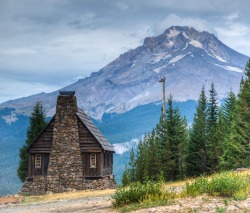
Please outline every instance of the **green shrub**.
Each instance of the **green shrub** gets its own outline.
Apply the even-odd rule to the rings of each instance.
[[[209,178],[202,177],[198,178],[191,183],[186,183],[186,192],[188,196],[195,196],[200,195],[206,193],[213,196],[234,197],[240,192],[240,197],[244,196],[242,192],[246,192],[247,187],[250,183],[250,179],[249,176],[241,176],[239,179],[239,176],[233,173],[221,173],[213,176],[212,176],[209,181]],[[245,193],[245,197],[246,197],[246,193]]]
[[[208,179],[205,177],[200,177],[196,179],[191,184],[187,182],[186,185],[186,192],[188,196],[190,196],[194,197],[198,195],[200,195],[206,193],[207,193],[208,189]]]
[[[240,178],[236,175],[228,173],[222,173],[214,176],[209,183],[208,193],[211,195],[215,196],[232,197],[235,193],[241,189],[247,187],[243,178]]]
[[[163,185],[160,183],[147,182],[142,184],[143,183],[135,182],[137,183],[133,183],[129,186],[125,187],[119,187],[117,188],[115,194],[111,197],[114,199],[113,206],[116,207],[120,207],[128,204],[135,203],[140,203],[146,201],[151,201],[155,200],[164,199],[165,198],[165,194],[166,193],[162,192]]]

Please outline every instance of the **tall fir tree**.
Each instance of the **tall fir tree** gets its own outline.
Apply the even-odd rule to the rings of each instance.
[[[145,158],[144,160],[145,152],[144,143],[141,139],[138,144],[136,156],[135,165],[135,177],[136,181],[143,182],[145,177],[144,175],[145,171],[144,172],[145,164]],[[145,135],[143,140],[147,139],[146,138],[146,135]]]
[[[146,141],[144,141],[145,153],[145,160],[144,165],[145,163],[144,172],[145,177],[151,180],[155,181],[158,179],[158,175],[160,171],[159,162],[158,150],[157,141],[155,135],[155,131],[154,128],[149,136],[148,134],[148,137]]]
[[[232,130],[233,124],[235,118],[236,102],[236,96],[231,90],[228,94],[227,98],[223,107],[222,108],[222,119],[220,119],[222,124],[221,123],[222,129],[221,127],[223,138],[223,154],[220,159],[220,168],[223,170],[227,170],[231,169],[233,164],[232,161],[232,155],[233,147],[231,143],[230,145],[230,138],[232,134]]]
[[[187,168],[187,175],[190,176],[198,176],[200,175],[208,172],[207,163],[207,99],[205,94],[205,90],[204,86],[203,86],[198,102],[198,106],[197,106],[192,128],[190,134],[190,139],[187,148],[187,156],[186,160]]]
[[[207,165],[211,173],[219,171],[219,161],[222,151],[222,147],[223,149],[221,142],[218,137],[219,131],[218,125],[219,117],[219,111],[218,104],[217,95],[214,84],[212,82],[211,87],[209,91],[210,95],[207,108],[207,155],[208,153]]]
[[[186,117],[185,117],[181,119],[181,123],[180,130],[179,135],[180,133],[180,142],[178,147],[179,155],[179,174],[178,179],[182,179],[186,177],[187,169],[186,163],[187,149],[188,143],[190,139],[189,136],[189,131],[187,122]]]
[[[229,145],[232,168],[242,167],[246,167],[250,166],[250,110],[250,58],[246,64],[245,73],[246,78],[241,81],[240,89],[236,103],[235,117],[232,128],[232,132]]]
[[[185,134],[186,130],[186,126],[184,121],[180,114],[180,112],[178,108],[174,108],[173,105],[173,99],[171,95],[170,94],[170,98],[168,100],[168,107],[166,113],[166,126],[167,130],[166,141],[167,146],[165,151],[167,152],[166,155],[169,155],[167,161],[165,162],[167,169],[165,172],[166,176],[166,180],[176,180],[181,178],[183,169],[183,162],[180,161],[184,159],[181,156],[184,144],[184,141],[186,141]]]
[[[136,165],[135,158],[134,150],[132,147],[130,154],[130,160],[129,164],[130,168],[129,169],[130,181],[133,182],[135,181],[135,169]]]
[[[45,115],[42,104],[39,102],[38,102],[34,105],[33,110],[33,112],[32,112],[30,117],[29,120],[30,123],[28,129],[27,128],[26,139],[25,144],[20,148],[19,153],[20,160],[19,162],[19,166],[17,170],[17,172],[19,179],[23,182],[24,182],[28,174],[28,159],[29,157],[27,152],[26,151],[29,146],[32,142],[38,135],[43,129],[46,126]]]
[[[162,115],[159,122],[156,126],[155,133],[156,131],[156,135],[155,139],[156,141],[156,145],[158,152],[157,154],[158,158],[159,169],[165,180],[168,176],[168,171],[169,167],[168,162],[170,162],[171,152],[167,138],[168,130],[167,131],[167,126],[166,113],[163,118],[163,115]]]

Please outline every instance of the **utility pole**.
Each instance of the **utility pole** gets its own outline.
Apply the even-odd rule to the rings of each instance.
[[[159,82],[163,84],[163,96],[162,111],[162,115],[163,121],[165,118],[166,109],[166,105],[165,90],[165,84],[166,78],[164,77],[162,77]]]

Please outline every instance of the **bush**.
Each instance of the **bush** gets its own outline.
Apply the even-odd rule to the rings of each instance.
[[[146,201],[152,201],[156,200],[165,199],[165,193],[161,190],[164,186],[160,183],[154,183],[149,181],[143,184],[139,182],[132,183],[130,186],[124,187],[119,187],[117,188],[115,194],[111,197],[114,199],[113,206],[116,207],[121,207],[121,206],[133,203],[140,203]]]
[[[200,195],[206,193],[207,193],[208,189],[208,179],[205,177],[200,177],[196,179],[195,180],[195,181],[191,183],[191,184],[187,182],[186,185],[186,192],[188,196],[190,196],[194,197],[198,195]]]
[[[236,175],[232,173],[231,174],[227,173],[223,173],[213,176],[209,184],[209,187],[208,192],[210,195],[217,196],[229,197],[233,197],[234,194],[241,189],[246,187],[245,179],[241,178],[240,178]]]
[[[241,176],[241,178],[234,173],[220,173],[222,174],[217,174],[211,177],[211,179],[203,177],[197,178],[194,182],[190,183],[186,183],[186,192],[188,196],[195,196],[200,195],[206,193],[213,196],[234,197],[238,193],[244,191],[245,193],[248,185],[249,185],[250,181],[250,180],[249,176]]]

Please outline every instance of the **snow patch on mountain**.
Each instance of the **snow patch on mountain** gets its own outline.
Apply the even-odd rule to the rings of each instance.
[[[146,63],[155,64],[161,61],[162,60],[164,60],[171,57],[171,54],[169,54],[166,52],[167,53],[162,53],[154,54],[154,57],[151,58],[150,61],[149,61]]]
[[[170,63],[176,63],[178,61],[182,59],[189,54],[191,54],[191,52],[188,53],[184,55],[179,55],[173,58],[168,62]]]
[[[174,42],[170,40],[171,41],[169,41],[165,43],[167,47],[167,48],[171,48],[174,44]]]
[[[244,71],[241,69],[237,67],[230,66],[226,65],[222,65],[216,64],[215,65],[227,70],[235,72],[243,73]]]
[[[170,38],[174,37],[180,34],[180,31],[179,31],[174,28],[175,29],[170,29],[170,31],[168,35],[167,33],[167,37]]]
[[[137,60],[136,60],[134,61],[133,62],[133,63],[130,68],[133,68],[136,64]]]
[[[226,64],[227,61],[216,55],[213,55],[215,58],[222,62],[225,62]]]
[[[191,40],[189,43],[195,47],[200,48],[201,48],[202,50],[203,46],[199,41],[195,40]]]
[[[186,46],[180,51],[184,51],[188,46],[188,43],[186,43]]]
[[[208,55],[220,61],[221,62],[227,63],[227,61],[218,56],[214,54],[210,54],[207,50],[205,50]]]
[[[164,65],[160,67],[154,69],[153,71],[157,73],[161,72],[163,68],[167,67],[167,65]]]
[[[131,150],[132,148],[136,148],[138,145],[139,141],[143,139],[143,136],[142,136],[138,139],[139,138],[135,138],[130,141],[122,143],[113,144],[113,147],[115,151],[115,153],[120,155]]]
[[[189,40],[190,40],[189,43],[190,44],[194,46],[195,47],[203,49],[203,47],[202,43],[189,37],[184,31],[182,34],[182,35]]]

